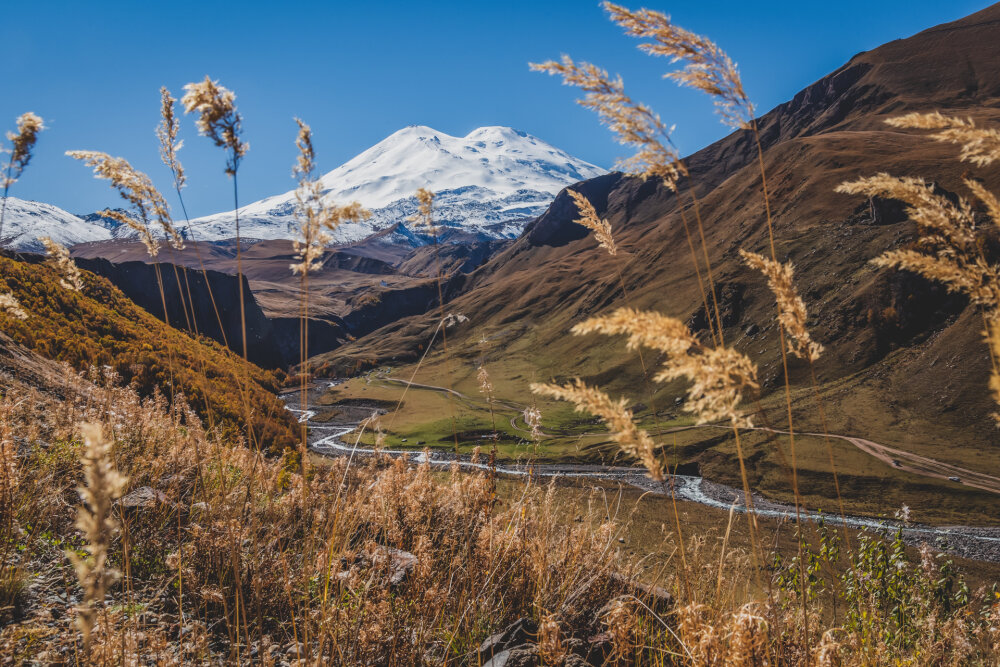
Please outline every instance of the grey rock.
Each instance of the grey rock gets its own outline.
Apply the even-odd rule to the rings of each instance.
[[[669,591],[657,585],[640,582],[629,579],[615,572],[611,577],[614,582],[619,583],[626,594],[636,597],[657,613],[671,610],[674,606],[674,598]]]
[[[535,667],[541,664],[537,649],[534,645],[520,645],[503,651],[483,663],[483,667]]]
[[[125,496],[121,498],[119,502],[122,508],[130,510],[149,510],[157,508],[159,506],[167,506],[172,508],[173,504],[164,493],[149,486],[144,486],[133,490]]]
[[[368,556],[374,565],[385,565],[389,571],[389,583],[393,586],[397,586],[403,583],[412,572],[418,561],[417,557],[412,553],[395,548],[377,545]]]
[[[479,648],[479,663],[484,664],[488,659],[499,658],[500,654],[516,646],[524,645],[536,638],[537,632],[537,624],[529,618],[519,618],[506,628],[486,639]]]

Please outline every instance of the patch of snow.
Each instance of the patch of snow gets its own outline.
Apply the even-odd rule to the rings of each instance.
[[[27,252],[44,252],[44,247],[39,239],[46,236],[68,247],[78,243],[112,239],[112,232],[103,225],[96,222],[86,221],[55,206],[40,202],[24,200],[8,196],[3,219],[2,239],[4,247]]]

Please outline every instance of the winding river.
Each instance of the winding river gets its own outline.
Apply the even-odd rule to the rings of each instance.
[[[746,505],[743,492],[696,476],[671,475],[662,483],[649,479],[640,468],[594,464],[533,463],[529,464],[500,462],[493,467],[497,474],[513,477],[592,479],[625,484],[650,493],[664,495],[675,494],[677,499],[727,511],[731,509],[741,513],[751,511],[759,517],[795,521],[795,506],[769,500],[754,494],[752,511]],[[804,510],[799,514],[808,521],[822,520],[828,525],[844,525],[856,529],[892,531],[902,527],[904,540],[911,544],[929,543],[938,549],[976,560],[1000,562],[1000,528],[965,526],[933,526],[857,516],[845,516]],[[362,458],[376,455],[376,450],[363,447],[344,437],[355,431],[360,422],[321,422],[314,419],[323,407],[313,404],[315,392],[323,392],[335,383],[325,382],[310,388],[306,410],[291,407],[300,397],[298,390],[282,395],[287,409],[308,425],[308,440],[310,449],[317,454],[328,457]],[[395,457],[407,456],[411,462],[446,468],[456,466],[465,470],[490,470],[490,465],[472,461],[469,456],[438,450],[430,451],[381,449],[378,453]]]

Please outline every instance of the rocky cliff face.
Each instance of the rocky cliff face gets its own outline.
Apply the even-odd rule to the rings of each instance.
[[[166,319],[172,326],[211,338],[242,354],[243,327],[240,320],[239,285],[235,276],[210,270],[204,272],[172,264],[153,265],[135,261],[114,263],[102,258],[89,259],[77,258],[76,262],[81,268],[107,278],[137,304],[160,319],[164,319],[164,301],[166,305]],[[247,336],[247,358],[258,365],[268,368],[286,367],[299,362],[299,320],[295,318],[268,318],[256,301],[244,276],[244,305]],[[335,348],[344,338],[344,331],[337,323],[324,320],[312,320],[309,324],[309,349],[314,353],[325,352]],[[157,272],[162,280],[163,292],[161,296]]]

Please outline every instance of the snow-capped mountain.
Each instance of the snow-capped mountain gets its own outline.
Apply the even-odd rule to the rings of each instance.
[[[55,206],[44,203],[8,197],[3,218],[3,228],[0,234],[4,240],[4,247],[30,252],[44,252],[44,247],[38,239],[47,236],[68,247],[78,243],[111,239],[113,233],[102,225],[86,221]]]
[[[368,221],[342,225],[333,234],[336,243],[354,242],[402,221],[404,228],[392,236],[411,241],[415,238],[405,227],[405,219],[416,211],[415,191],[422,186],[435,192],[435,220],[447,228],[458,229],[483,238],[510,238],[519,234],[525,223],[541,214],[558,191],[568,185],[603,174],[605,170],[574,157],[529,134],[505,127],[482,127],[463,137],[454,137],[425,126],[410,126],[398,131],[322,177],[325,198],[338,205],[358,201],[373,213]],[[294,214],[296,201],[294,190],[239,208],[241,237],[263,239],[296,238],[298,226]],[[196,239],[219,240],[236,235],[233,211],[196,219],[191,222]]]

